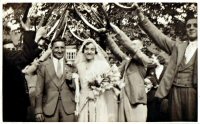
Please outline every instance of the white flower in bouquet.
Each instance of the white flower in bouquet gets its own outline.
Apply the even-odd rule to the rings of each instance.
[[[113,73],[115,73],[119,72],[119,70],[117,66],[115,65],[117,64],[113,64],[112,68],[111,66]]]
[[[118,82],[120,79],[120,77],[111,77],[110,80],[112,82]]]
[[[119,81],[119,84],[118,85],[121,90],[124,86],[125,88],[125,83],[123,81]]]
[[[111,76],[116,77],[121,77],[121,76],[120,72],[113,72],[113,75]]]
[[[108,90],[114,87],[112,86],[114,85],[110,84],[108,85],[107,85],[106,89],[108,89]]]
[[[101,92],[104,93],[106,89],[104,87],[103,89],[102,87]]]
[[[96,75],[96,81],[100,84],[103,80],[104,78],[102,76],[98,75],[97,77]]]
[[[93,90],[94,95],[97,96],[101,94],[96,90]]]

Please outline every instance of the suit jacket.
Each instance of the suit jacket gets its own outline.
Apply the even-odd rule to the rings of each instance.
[[[152,82],[153,86],[159,85],[160,84],[160,80],[161,80],[166,69],[166,68],[165,64],[159,78],[157,78],[156,73],[156,66],[153,66],[147,69],[147,71],[146,78],[147,78]],[[154,100],[155,93],[157,89],[157,88],[152,87],[152,88],[147,94],[147,102],[150,103],[150,102],[154,102],[155,98]]]
[[[160,98],[164,98],[169,92],[171,88],[175,77],[179,66],[182,60],[183,60],[184,54],[188,44],[188,42],[178,41],[173,41],[159,30],[146,18],[140,23],[140,25],[145,32],[152,38],[155,44],[170,55],[171,55],[171,57],[165,72],[162,79],[161,80],[160,85],[155,95],[156,97]],[[197,85],[197,55],[195,56],[196,60],[194,64],[193,79],[193,83],[195,88]]]
[[[163,66],[163,69],[161,73],[159,78],[157,78],[156,73],[156,65],[152,65],[152,66],[147,68],[147,73],[145,78],[148,78],[153,84],[153,86],[159,85],[160,84],[160,80],[161,80],[166,69],[166,65]]]
[[[28,32],[24,32],[23,42],[23,46],[22,50],[18,51],[11,51],[7,49],[3,48],[3,121],[24,121],[17,117],[21,115],[24,116],[24,113],[26,113],[26,109],[29,104],[29,100],[28,95],[26,91],[26,86],[24,74],[22,74],[21,69],[32,62],[35,57],[38,56],[41,51],[37,47],[39,46],[34,42],[35,36],[35,32],[31,31],[26,31]],[[17,111],[19,113],[15,115],[13,115],[13,111]]]
[[[126,93],[128,97],[130,102],[132,105],[140,103],[145,104],[147,104],[147,96],[145,91],[144,82],[144,78],[146,74],[146,71],[143,64],[137,60],[132,59],[128,61],[123,61],[121,67],[119,67],[119,68],[123,74],[123,76],[125,83],[125,93]]]
[[[55,71],[53,62],[51,58],[41,64],[38,69],[38,78],[36,86],[36,107],[35,111],[37,115],[37,113],[42,113],[49,116],[53,115],[56,109],[58,103],[59,97],[60,97],[64,110],[67,113],[65,114],[70,114],[74,113],[75,109],[75,106],[74,95],[66,83],[66,74],[65,76],[67,69],[69,72],[69,66],[66,66],[65,62],[64,61],[63,76],[59,79],[57,76]]]

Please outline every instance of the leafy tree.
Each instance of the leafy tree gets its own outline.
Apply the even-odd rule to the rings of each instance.
[[[146,47],[160,51],[160,50],[152,45],[152,41],[148,37],[139,27],[137,22],[137,18],[132,10],[124,10],[120,8],[113,3],[65,3],[33,3],[28,15],[31,19],[31,24],[37,26],[41,23],[42,17],[47,23],[45,24],[50,26],[48,27],[53,27],[57,21],[63,17],[63,21],[59,23],[60,27],[55,30],[61,30],[56,36],[64,38],[67,40],[66,44],[75,44],[78,46],[82,43],[81,40],[90,37],[96,39],[98,43],[102,46],[105,50],[107,46],[106,40],[106,36],[96,31],[96,32],[83,22],[83,19],[81,19],[76,10],[93,26],[98,29],[104,28],[109,28],[107,24],[109,21],[117,25],[121,29],[132,39],[136,39],[138,38],[144,41]],[[185,34],[184,28],[184,24],[186,16],[193,14],[197,14],[197,3],[162,3],[138,3],[139,6],[143,8],[144,13],[155,25],[167,35],[174,39],[179,39],[184,38]],[[28,3],[7,3],[3,5],[3,12],[5,13],[12,8],[13,12],[12,14],[4,14],[3,20],[4,27],[12,18],[14,18],[19,22],[20,16],[24,14],[27,4]],[[131,6],[133,3],[120,3],[126,6]],[[127,53],[126,49],[125,49],[120,46],[125,53]],[[54,35],[55,31],[50,36],[51,39]],[[5,26],[4,28],[4,32],[6,32]],[[51,15],[48,18],[47,15]],[[117,45],[118,43],[117,39],[116,41]],[[66,9],[66,12],[63,11]]]

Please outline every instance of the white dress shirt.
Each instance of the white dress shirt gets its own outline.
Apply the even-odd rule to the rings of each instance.
[[[159,65],[155,68],[155,72],[157,79],[159,79],[164,68],[164,66],[163,65]]]
[[[185,64],[187,64],[190,60],[194,54],[197,48],[197,41],[192,41],[194,42],[189,42],[189,44],[186,49],[185,53],[185,57],[186,59]]]
[[[61,71],[63,75],[63,59],[65,58],[62,58],[59,60],[57,58],[53,57],[53,62],[56,74],[57,74],[57,69],[58,61],[60,62],[62,70]]]

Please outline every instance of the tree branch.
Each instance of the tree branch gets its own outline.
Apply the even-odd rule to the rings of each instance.
[[[107,33],[106,35],[107,37],[107,41],[109,42],[107,42],[109,47],[110,47],[111,52],[115,55],[117,59],[121,61],[123,60],[127,60],[130,58],[122,51],[121,50],[112,37],[112,36]]]

